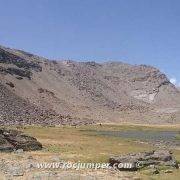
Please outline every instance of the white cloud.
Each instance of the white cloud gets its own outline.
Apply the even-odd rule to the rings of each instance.
[[[177,85],[177,79],[175,78],[171,78],[170,81],[172,84]]]
[[[175,86],[179,88],[180,86],[180,82],[175,78],[170,78],[170,82],[175,85]]]

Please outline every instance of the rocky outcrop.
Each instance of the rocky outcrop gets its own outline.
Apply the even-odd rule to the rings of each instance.
[[[42,148],[42,144],[39,142],[38,142],[36,138],[26,135],[19,131],[14,130],[0,129],[0,151],[3,152],[10,152],[19,149],[23,149],[24,151],[28,151],[41,150]]]
[[[29,79],[31,79],[32,73],[32,72],[28,70],[24,70],[19,68],[14,68],[10,67],[12,68],[8,68],[4,71],[7,73],[13,75],[17,75],[19,77],[25,77]]]
[[[37,71],[42,71],[42,67],[40,66],[38,62],[32,61],[27,61],[27,59],[23,59],[25,58],[19,56],[10,49],[8,48],[0,47],[0,63],[12,64],[18,67],[18,68],[22,68],[29,69]]]
[[[121,170],[132,170],[132,171],[140,169],[154,165],[155,166],[167,166],[171,167],[178,168],[178,165],[175,159],[170,151],[166,150],[155,150],[157,151],[143,152],[135,154],[130,154],[113,157],[112,156],[109,160],[110,165],[117,168]]]

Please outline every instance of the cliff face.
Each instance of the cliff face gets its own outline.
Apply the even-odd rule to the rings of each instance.
[[[108,122],[119,123],[123,122],[142,123],[179,123],[180,105],[180,92],[176,87],[169,82],[168,78],[157,69],[153,67],[144,65],[135,66],[119,62],[110,62],[99,64],[95,62],[56,61],[51,61],[23,51],[0,47],[0,120],[1,124],[6,123],[16,124],[21,123],[30,124],[34,123],[57,124],[84,124],[96,122]]]

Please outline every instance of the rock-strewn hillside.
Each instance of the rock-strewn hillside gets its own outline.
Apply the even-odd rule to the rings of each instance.
[[[123,122],[142,123],[180,123],[180,93],[175,86],[170,83],[167,77],[154,67],[143,65],[131,65],[118,62],[110,62],[99,64],[95,62],[57,61],[51,61],[23,51],[0,47],[0,124],[17,124],[21,123],[28,124],[85,124],[97,122],[108,122],[119,123]]]

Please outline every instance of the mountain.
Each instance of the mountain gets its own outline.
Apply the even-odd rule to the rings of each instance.
[[[58,61],[53,61],[19,50],[7,48],[0,46],[0,124],[69,124],[73,125],[80,124],[105,123],[121,123],[125,122],[151,124],[180,123],[180,91],[172,84],[166,76],[157,69],[153,67],[145,65],[132,65],[119,62],[108,62],[99,64],[95,62],[77,62],[68,60]]]

